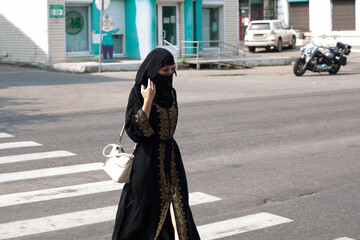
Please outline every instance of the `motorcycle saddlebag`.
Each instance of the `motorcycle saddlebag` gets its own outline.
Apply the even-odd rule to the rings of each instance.
[[[344,52],[345,55],[349,55],[351,51],[350,48],[351,50],[351,46],[349,45],[344,45],[346,46]]]
[[[342,56],[339,61],[340,65],[344,65],[343,66],[347,65],[347,57],[343,56]]]

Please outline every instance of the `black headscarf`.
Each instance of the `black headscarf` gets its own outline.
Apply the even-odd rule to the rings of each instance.
[[[169,75],[159,75],[158,72],[160,68],[171,65],[175,64],[173,56],[169,51],[163,48],[156,48],[149,53],[139,68],[136,77],[135,81],[135,85],[143,86],[147,87],[149,77],[154,83],[156,88],[155,102],[164,107],[170,107],[173,101],[172,89],[173,73]],[[175,75],[177,73],[174,71]]]

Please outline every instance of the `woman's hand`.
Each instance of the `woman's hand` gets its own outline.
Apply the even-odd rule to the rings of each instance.
[[[144,85],[141,85],[141,93],[144,99],[144,103],[142,109],[146,114],[149,119],[152,102],[154,98],[156,93],[155,85],[149,78],[148,80],[148,87],[147,85],[146,89]]]
[[[149,78],[148,81],[148,85],[146,89],[144,85],[141,85],[141,93],[144,99],[144,102],[148,102],[152,103],[153,98],[154,99],[156,92],[155,85]]]

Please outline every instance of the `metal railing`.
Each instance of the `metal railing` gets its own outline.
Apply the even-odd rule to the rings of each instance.
[[[173,54],[175,61],[175,66],[177,70],[178,67],[178,63],[180,52],[179,53],[179,48],[172,44],[166,40],[163,40],[163,46],[167,49]]]
[[[186,58],[194,59],[196,62],[196,68],[200,70],[200,60],[206,59],[209,60],[209,59],[213,60],[218,63],[218,68],[221,68],[221,63],[225,61],[229,62],[237,62],[242,60],[242,66],[245,67],[245,52],[247,51],[236,46],[226,43],[222,41],[182,41],[182,47],[181,52],[182,58],[188,59]]]

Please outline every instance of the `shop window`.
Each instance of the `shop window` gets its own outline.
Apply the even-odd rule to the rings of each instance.
[[[239,37],[240,41],[243,41],[245,36],[246,29],[249,24],[250,20],[271,20],[275,18],[275,3],[274,5],[275,0],[239,0],[239,17],[240,35]]]
[[[67,7],[66,10],[66,53],[80,53],[89,52],[88,31],[88,24],[87,7]]]
[[[125,35],[125,1],[123,0],[111,0],[110,3],[109,7],[104,11],[104,15],[107,14],[112,17],[112,21],[114,24],[114,29],[120,27],[120,30],[113,34],[112,38],[113,38],[114,45],[113,45],[115,57],[117,53],[118,54],[124,54],[125,43],[124,39]]]
[[[203,29],[202,33],[203,41],[219,41],[220,39],[220,23],[219,18],[220,12],[220,8],[203,8],[202,13],[202,19]],[[219,45],[218,42],[209,42],[203,44],[203,47],[216,47]]]
[[[275,15],[274,6],[274,1],[272,0],[264,0],[264,6],[263,13],[264,19],[269,20],[270,20],[274,19]]]
[[[252,0],[251,3],[251,20],[259,20],[263,19],[263,9],[262,0]]]

